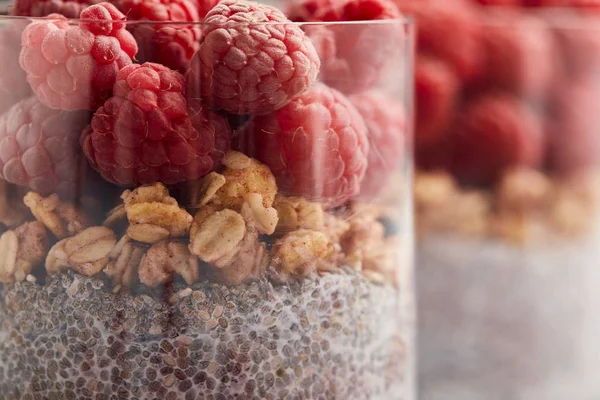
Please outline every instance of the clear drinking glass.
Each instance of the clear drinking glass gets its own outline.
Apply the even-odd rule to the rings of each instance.
[[[600,396],[600,383],[596,377],[600,366],[600,347],[595,337],[600,332],[599,207],[600,122],[597,109],[600,105],[600,34],[597,17],[570,14],[567,10],[527,13],[516,10],[487,11],[472,28],[479,38],[483,57],[475,80],[458,79],[445,132],[417,150],[420,167],[414,182],[416,199],[419,325],[419,365],[421,397],[426,400],[457,399],[592,399]],[[436,102],[417,113],[433,115]]]
[[[116,22],[0,17],[1,86],[0,111],[0,220],[0,391],[3,399],[309,399],[412,399],[413,353],[411,90],[412,30],[408,20],[327,24],[264,23],[224,26],[184,23]],[[131,51],[128,30],[140,48],[131,65],[109,48],[116,40],[87,47],[89,32],[117,36],[123,52]],[[246,57],[222,50],[229,33]],[[87,63],[96,52],[103,54],[106,71]],[[180,47],[162,46],[176,36]],[[255,47],[266,36],[271,40]]]

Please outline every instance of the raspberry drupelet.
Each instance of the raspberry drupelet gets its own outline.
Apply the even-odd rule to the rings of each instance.
[[[160,21],[169,22],[165,24],[132,23],[127,27],[138,43],[139,51],[136,57],[138,62],[155,62],[184,73],[188,70],[193,55],[198,49],[200,44],[201,28],[192,24],[188,25],[179,24],[183,22],[196,22],[200,21],[197,7],[192,0],[121,0],[117,5],[122,12],[127,15],[128,21]]]
[[[137,51],[137,45],[133,37],[125,28],[125,16],[112,5],[108,3],[102,3],[84,9],[80,16],[81,20],[78,25],[72,25],[62,15],[51,15],[46,19],[33,21],[22,33],[22,47],[19,60],[21,66],[26,72],[28,81],[41,102],[52,108],[66,110],[77,110],[81,109],[96,110],[110,96],[118,71],[125,66],[130,64]]]
[[[241,133],[240,147],[243,152],[258,159],[270,167],[277,180],[281,194],[302,196],[332,206],[341,204],[359,193],[361,183],[366,170],[369,147],[365,122],[352,104],[343,94],[321,83],[316,83],[310,89],[281,109],[268,115],[255,117],[243,129]]]
[[[206,16],[202,43],[199,51],[194,57],[188,77],[189,85],[189,95],[193,97],[201,97],[203,101],[234,114],[267,114],[284,106],[312,85],[316,80],[320,66],[320,60],[312,43],[300,28],[291,24],[282,12],[269,6],[247,1],[224,0],[215,6]]]
[[[114,95],[95,113],[90,126],[85,129],[81,141],[84,152],[91,164],[106,180],[122,186],[133,186],[156,182],[172,184],[200,178],[216,168],[229,147],[230,139],[230,129],[224,118],[204,108],[194,101],[187,102],[185,98],[185,81],[182,75],[159,64],[148,63],[141,65],[134,64],[121,69],[114,87]]]
[[[36,97],[30,97],[17,103],[8,111],[0,117],[0,177],[10,183],[28,187],[32,190],[45,195],[56,192],[63,196],[73,194],[80,169],[80,159],[79,137],[82,129],[89,122],[89,113],[84,111],[66,112],[51,109],[40,103]]]

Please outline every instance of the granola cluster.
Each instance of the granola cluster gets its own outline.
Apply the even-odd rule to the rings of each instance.
[[[535,170],[522,167],[506,171],[492,190],[465,189],[459,186],[452,176],[444,172],[419,172],[415,178],[415,207],[418,233],[422,235],[435,232],[452,232],[468,236],[489,237],[497,237],[515,244],[536,243],[562,237],[578,237],[588,232],[592,228],[594,221],[590,216],[595,215],[597,205],[600,198],[600,175],[590,172],[564,178],[554,178]]]
[[[397,282],[398,251],[402,248],[397,237],[387,235],[382,221],[382,209],[359,204],[352,204],[326,211],[321,203],[279,193],[275,178],[267,166],[239,152],[231,151],[224,156],[222,173],[212,172],[195,183],[191,202],[184,208],[162,183],[144,185],[122,193],[119,204],[98,222],[75,205],[61,200],[55,193],[46,198],[35,192],[28,192],[22,200],[36,221],[22,223],[13,230],[7,230],[0,237],[0,282],[36,280],[35,274],[53,274],[65,269],[71,269],[88,277],[103,273],[112,282],[115,291],[130,288],[138,282],[150,288],[165,284],[175,279],[183,279],[188,285],[204,279],[233,286],[268,275],[281,282],[303,278],[311,274],[336,273],[344,266],[360,271],[376,282]]]

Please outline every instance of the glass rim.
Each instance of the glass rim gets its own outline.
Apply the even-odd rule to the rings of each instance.
[[[88,19],[72,18],[61,19],[61,18],[23,16],[5,15],[0,15],[0,21],[37,21],[66,22],[70,24],[87,23],[99,23],[106,22],[121,23],[127,25],[151,25],[186,26],[211,27],[220,26],[224,27],[249,26],[326,26],[354,26],[377,25],[395,25],[410,26],[414,24],[414,18],[411,16],[402,16],[401,18],[361,21],[336,21],[296,22],[292,21],[280,22],[271,21],[267,22],[236,23],[220,24],[209,23],[202,21],[161,21],[139,20],[114,21],[92,20]]]

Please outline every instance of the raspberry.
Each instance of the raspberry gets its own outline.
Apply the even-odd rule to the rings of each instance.
[[[247,1],[226,0],[221,2],[208,13],[205,20],[204,38],[199,51],[194,57],[188,78],[191,95],[198,96],[199,90],[203,99],[214,106],[236,114],[266,114],[282,107],[309,87],[316,79],[320,64],[315,48],[299,27],[292,25],[282,12],[272,7]]]
[[[475,99],[466,106],[455,135],[453,135],[453,170],[459,179],[470,184],[484,184],[491,183],[507,168],[518,165],[537,166],[541,160],[543,153],[544,141],[541,122],[535,113],[516,98],[507,94],[491,93]]]
[[[403,156],[406,127],[406,117],[403,105],[393,98],[382,92],[371,91],[351,96],[350,100],[364,119],[368,132],[369,149],[368,156],[368,165],[360,190],[361,197],[371,198],[377,195],[384,188],[393,172],[397,170],[403,160]]]
[[[196,8],[197,6],[198,14],[200,19],[204,19],[208,12],[213,8],[219,3],[219,0],[196,0],[195,2]]]
[[[595,76],[579,81],[570,81],[566,84],[561,85],[551,113],[553,119],[549,124],[549,167],[561,173],[567,173],[592,166],[600,166],[600,137],[597,132],[600,125],[600,115],[597,111],[599,86]]]
[[[419,56],[416,61],[415,70],[416,111],[415,132],[415,141],[417,148],[434,145],[441,140],[446,133],[453,119],[458,99],[459,87],[458,78],[453,70],[443,62],[435,58],[426,56]]]
[[[480,16],[475,5],[464,1],[447,1],[443,0],[435,1],[405,1],[395,0],[401,11],[414,16],[417,24],[417,47],[419,52],[435,55],[453,67],[461,80],[469,82],[477,78],[480,68],[481,59],[480,36],[485,33],[481,33]]]
[[[493,15],[491,22],[482,38],[485,62],[481,79],[483,84],[487,87],[493,86],[517,92],[518,94],[529,97],[538,97],[544,94],[553,77],[554,72],[553,67],[555,63],[553,48],[552,34],[544,22],[532,16],[526,16],[509,11],[505,12],[496,11]]]
[[[61,15],[52,15],[46,19],[33,21],[25,29],[22,36],[22,47],[19,60],[21,66],[26,72],[28,81],[41,102],[52,108],[67,110],[96,109],[109,97],[118,71],[126,65],[131,64],[131,59],[137,51],[137,45],[131,34],[124,29],[125,16],[112,5],[106,2],[86,8],[81,14],[82,21],[78,25],[72,25]]]
[[[521,5],[521,0],[474,0],[477,2],[482,5],[487,6],[511,6],[515,7]]]
[[[600,0],[523,0],[523,5],[533,7],[569,7],[581,9],[589,9],[591,10],[600,8]]]
[[[313,41],[322,61],[321,78],[327,84],[346,93],[350,93],[364,91],[390,79],[389,73],[398,74],[397,67],[402,50],[400,44],[403,40],[404,32],[400,24],[389,24],[361,26],[335,25],[326,27],[320,26],[307,26],[306,31]],[[292,19],[299,21],[319,22],[364,21],[396,19],[401,18],[401,14],[390,0],[303,0],[298,2],[294,1],[290,9]]]
[[[229,147],[230,129],[225,119],[203,108],[196,102],[187,103],[185,99],[185,82],[182,75],[159,64],[148,63],[141,65],[133,64],[120,70],[114,88],[114,95],[95,113],[90,126],[86,128],[82,137],[82,146],[90,163],[107,180],[122,186],[134,186],[156,182],[171,184],[200,178],[216,168]]]
[[[198,49],[201,31],[198,26],[177,24],[181,22],[195,22],[199,21],[197,6],[189,0],[122,0],[118,5],[120,10],[127,15],[128,21],[158,21],[173,22],[173,24],[164,25],[150,24],[130,24],[128,28],[138,43],[139,51],[136,58],[140,62],[156,62],[184,73],[188,70],[191,58]]]
[[[17,103],[7,112],[0,117],[0,177],[8,182],[23,186],[27,186],[38,193],[47,194],[55,192],[65,195],[74,191],[79,170],[80,151],[78,141],[81,130],[89,122],[87,112],[75,112],[67,113],[51,109],[45,106],[35,97],[30,97]]]
[[[13,15],[40,17],[48,16],[51,14],[59,14],[69,18],[78,18],[82,10],[91,5],[97,4],[101,2],[101,0],[65,0],[16,0],[11,11]]]
[[[0,33],[0,60],[2,60],[2,71],[0,74],[0,114],[4,112],[14,105],[18,101],[31,95],[31,90],[27,82],[25,73],[19,65],[18,60],[21,44],[21,32],[29,21],[15,21],[6,25]]]
[[[254,117],[245,127],[242,134],[241,147],[246,154],[257,158],[270,167],[277,180],[281,194],[302,196],[332,206],[338,205],[358,194],[367,166],[367,158],[369,147],[366,124],[356,109],[345,96],[321,83],[316,83],[307,91],[276,112],[268,115]]]

